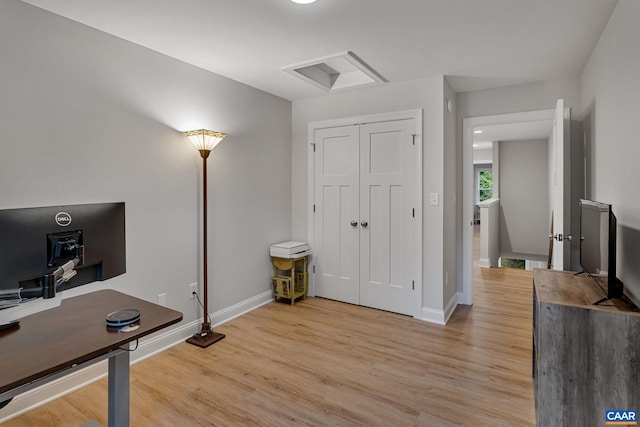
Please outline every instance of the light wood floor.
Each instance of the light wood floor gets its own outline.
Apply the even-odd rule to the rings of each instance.
[[[282,303],[271,303],[217,328],[226,338],[207,349],[181,344],[133,366],[131,373],[131,426],[208,426],[213,425],[308,426],[520,426],[535,425],[531,368],[531,273],[499,269],[475,269],[475,303],[473,307],[459,306],[446,326],[433,325],[404,316],[317,298],[309,298],[292,306]],[[93,418],[107,426],[107,383],[105,378],[9,422],[5,426],[78,426]]]

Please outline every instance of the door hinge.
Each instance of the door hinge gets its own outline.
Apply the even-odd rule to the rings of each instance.
[[[313,148],[313,151],[315,154],[316,150],[316,143],[312,143],[314,142],[310,143],[310,144]]]
[[[415,141],[417,134],[411,134],[412,136],[412,145],[416,146],[415,145]]]
[[[415,281],[412,281],[412,290],[415,290]]]
[[[415,208],[412,208],[412,217],[415,218]]]
[[[312,270],[313,274],[315,274],[315,265],[313,265]]]
[[[314,203],[313,208],[313,213],[317,212],[316,211],[316,206]]]

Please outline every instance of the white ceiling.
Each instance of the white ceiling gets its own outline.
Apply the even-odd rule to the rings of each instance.
[[[454,89],[459,92],[526,82],[573,77],[579,74],[618,0],[320,0],[308,5],[295,4],[288,0],[22,0],[29,3],[170,56],[290,100],[324,94],[323,90],[308,84],[283,71],[283,67],[351,50],[391,82],[407,81],[433,75],[447,75]]]

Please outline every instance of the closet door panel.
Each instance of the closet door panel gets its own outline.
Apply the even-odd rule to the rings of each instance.
[[[315,234],[315,244],[313,249],[316,260],[316,295],[355,304],[359,303],[359,251],[358,228],[351,225],[352,221],[357,221],[359,196],[358,177],[359,160],[358,153],[358,126],[345,126],[336,128],[320,129],[315,132],[315,191],[316,210],[314,218]]]
[[[416,160],[413,156],[414,149],[412,147],[413,120],[401,120],[362,125],[360,131],[360,211],[361,221],[366,222],[367,228],[362,227],[360,233],[360,305],[406,314],[413,314],[412,251],[416,236],[413,232],[413,219],[412,215],[415,199]]]

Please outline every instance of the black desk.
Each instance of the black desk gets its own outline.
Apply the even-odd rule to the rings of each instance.
[[[4,401],[39,386],[95,363],[109,359],[109,426],[129,426],[129,351],[123,350],[130,342],[182,321],[182,313],[112,290],[103,290],[63,300],[58,307],[22,318],[19,329],[0,332],[0,402]],[[138,330],[126,333],[109,332],[105,325],[106,314],[123,309],[138,309],[141,314]]]

